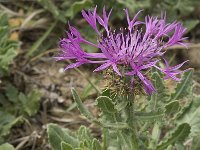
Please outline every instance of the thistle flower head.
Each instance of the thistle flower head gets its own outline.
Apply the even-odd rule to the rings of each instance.
[[[115,73],[121,77],[128,76],[132,77],[131,84],[134,87],[134,78],[139,78],[144,87],[146,93],[151,94],[156,91],[156,90],[151,82],[147,77],[145,72],[146,72],[153,67],[157,68],[165,74],[165,78],[171,78],[174,80],[179,81],[178,74],[183,73],[177,70],[186,62],[184,62],[181,64],[174,67],[169,67],[168,63],[163,57],[164,53],[166,52],[166,48],[178,44],[187,47],[183,40],[187,39],[182,36],[186,30],[179,22],[166,23],[166,15],[162,13],[161,18],[149,16],[145,16],[144,22],[137,20],[137,16],[142,12],[140,10],[131,20],[127,9],[125,9],[125,12],[127,20],[127,28],[121,28],[119,31],[115,30],[111,30],[109,27],[109,20],[112,10],[108,14],[106,11],[104,6],[102,16],[98,15],[96,11],[97,7],[95,7],[94,10],[90,10],[86,11],[82,10],[82,14],[85,19],[92,28],[93,28],[97,35],[97,42],[93,43],[87,40],[81,36],[80,32],[69,24],[69,30],[67,33],[67,38],[60,39],[60,54],[55,58],[58,60],[75,60],[75,62],[67,66],[65,70],[72,68],[78,67],[83,64],[91,63],[101,65],[93,71],[99,71],[111,68],[113,69]],[[84,50],[81,46],[81,44],[86,44],[99,49],[100,53],[89,53]],[[166,65],[165,69],[161,68],[157,65],[159,61],[164,60]],[[99,27],[103,27],[106,33],[104,34],[100,33]]]

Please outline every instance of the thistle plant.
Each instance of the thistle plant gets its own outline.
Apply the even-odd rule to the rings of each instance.
[[[78,67],[84,64],[96,64],[100,65],[93,71],[102,71],[102,79],[106,84],[100,95],[96,100],[96,105],[101,111],[99,118],[95,118],[93,114],[85,107],[74,88],[72,91],[72,95],[81,113],[91,122],[102,128],[102,137],[98,140],[92,136],[88,128],[82,126],[76,134],[68,130],[59,128],[58,126],[51,124],[48,126],[49,140],[53,148],[57,150],[79,149],[98,150],[127,150],[154,149],[158,150],[171,149],[183,147],[184,141],[197,135],[200,132],[193,132],[195,127],[188,121],[184,119],[186,112],[192,109],[194,101],[197,101],[198,97],[192,95],[192,69],[178,70],[188,61],[185,61],[175,66],[170,66],[167,60],[164,56],[168,48],[174,45],[181,45],[187,48],[187,43],[184,42],[186,38],[182,36],[186,30],[180,22],[175,21],[171,23],[166,23],[166,14],[162,13],[160,17],[146,16],[144,21],[140,21],[136,18],[143,12],[139,11],[131,20],[127,9],[124,10],[126,15],[127,27],[114,30],[109,27],[109,20],[112,10],[107,13],[104,6],[102,15],[97,14],[97,6],[92,10],[87,11],[82,10],[82,15],[96,33],[97,37],[96,43],[93,43],[84,38],[77,29],[69,24],[69,31],[66,32],[67,37],[60,40],[59,47],[59,54],[55,58],[58,60],[73,60],[70,65],[66,66],[65,70]],[[177,82],[174,92],[170,93],[165,80],[173,80]],[[98,48],[99,53],[88,53],[82,47],[83,44]],[[56,132],[61,137],[56,136]]]

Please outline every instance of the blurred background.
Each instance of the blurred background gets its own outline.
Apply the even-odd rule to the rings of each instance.
[[[81,15],[81,10],[93,8],[97,5],[97,10],[100,14],[104,5],[108,11],[111,7],[113,10],[111,18],[110,25],[113,29],[122,27],[126,25],[125,17],[123,9],[127,7],[132,18],[136,12],[142,9],[145,11],[138,18],[143,20],[144,16],[149,15],[160,16],[161,12],[166,12],[168,22],[177,20],[182,22],[187,29],[185,36],[189,37],[188,41],[190,45],[188,50],[180,46],[175,46],[169,49],[167,53],[171,64],[176,64],[181,62],[186,59],[190,60],[188,66],[195,68],[194,81],[199,87],[200,83],[200,14],[200,0],[75,0],[0,0],[0,145],[4,143],[10,143],[6,145],[12,149],[12,145],[18,150],[46,150],[50,149],[48,144],[46,132],[46,124],[53,122],[65,127],[72,129],[76,129],[82,124],[89,126],[97,137],[101,135],[99,129],[87,122],[79,113],[72,99],[70,88],[75,87],[81,96],[85,103],[91,110],[94,114],[98,115],[97,111],[94,106],[94,98],[98,95],[98,90],[102,87],[102,83],[100,75],[92,72],[94,66],[90,65],[86,65],[78,69],[74,69],[64,72],[64,68],[69,62],[57,62],[52,57],[56,55],[58,46],[59,39],[65,36],[65,32],[67,28],[68,21],[79,30],[86,39],[95,42],[96,38],[94,32],[88,25]],[[84,46],[84,49],[89,52],[96,52],[99,50]],[[200,89],[194,92],[200,93]],[[1,148],[0,150],[6,150]]]

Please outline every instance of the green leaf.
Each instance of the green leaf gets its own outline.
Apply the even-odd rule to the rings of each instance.
[[[97,139],[93,139],[92,144],[92,150],[102,150],[102,147],[100,143]]]
[[[110,97],[111,93],[110,89],[107,89],[107,88],[103,90],[101,95],[104,96]]]
[[[183,115],[179,118],[178,119],[176,122],[179,124],[186,123],[190,124],[191,128],[191,134],[189,135],[194,136],[195,136],[199,135],[200,131],[200,96],[194,98],[191,105],[190,106]]]
[[[179,125],[177,129],[168,137],[157,146],[156,150],[163,150],[167,148],[168,146],[177,142],[181,142],[185,140],[188,136],[190,134],[190,130],[191,128],[189,124],[185,123],[184,123],[180,125]]]
[[[149,149],[156,149],[154,148],[158,145],[158,141],[160,140],[161,131],[161,127],[160,123],[156,122],[155,122],[152,130],[151,139],[149,145]]]
[[[15,149],[12,145],[8,143],[3,143],[5,144],[0,145],[0,150],[15,150]]]
[[[119,122],[110,123],[108,122],[109,123],[105,122],[107,123],[101,122],[100,122],[103,127],[113,129],[118,129],[118,130],[122,129],[126,129],[130,128],[127,123]]]
[[[93,138],[89,130],[89,129],[84,126],[81,126],[79,129],[77,134],[79,141],[84,141],[84,146],[87,147],[91,149],[92,147],[92,142]]]
[[[135,112],[135,116],[138,121],[152,121],[159,120],[163,118],[164,114],[160,112],[157,113],[156,111],[156,113],[152,112],[147,113],[145,112]]]
[[[61,142],[61,150],[73,150],[73,148],[70,144],[63,142]]]
[[[187,29],[186,33],[187,31],[187,33],[191,31],[194,27],[198,25],[200,21],[198,19],[194,19],[188,20],[188,19],[184,21],[183,24]]]
[[[128,103],[128,101],[122,100],[121,102],[116,105],[115,106],[116,110],[119,111],[123,110],[127,105]]]
[[[157,145],[158,140],[159,142],[161,132],[160,125],[156,122],[154,125],[152,132],[152,138]]]
[[[192,85],[190,84],[192,84],[192,80],[193,70],[188,70],[190,71],[185,72],[182,79],[180,83],[178,83],[175,89],[175,91],[171,96],[171,100],[177,100],[189,95],[191,92]]]
[[[5,104],[3,103],[7,100],[6,99],[4,95],[0,93],[0,104],[3,105]]]
[[[4,136],[8,134],[9,134],[11,128],[23,118],[20,117],[15,117],[15,116],[5,112],[1,112],[0,110],[0,136]]]
[[[88,97],[92,92],[94,89],[94,85],[95,84],[97,84],[98,82],[97,78],[94,82],[95,83],[93,84],[89,83],[88,84],[84,89],[84,90],[81,95],[80,97],[84,99]]]
[[[112,92],[110,89],[104,89],[102,92],[101,96],[105,96],[110,98],[114,101],[117,97],[117,94],[113,93]]]
[[[62,150],[61,147],[61,143],[64,142],[70,144],[73,148],[78,147],[79,143],[79,141],[75,138],[69,134],[68,134],[67,130],[66,130],[62,128],[57,125],[53,124],[48,124],[47,128],[48,138],[51,145],[53,149],[54,150]]]
[[[158,108],[162,108],[164,105],[165,101],[166,101],[168,96],[167,93],[165,86],[163,82],[163,79],[161,78],[161,74],[158,74],[160,73],[156,71],[158,70],[153,70],[153,73],[151,79],[152,77],[154,87],[157,89],[157,92],[151,95],[150,98],[150,102],[149,102],[150,104],[148,109],[150,110],[148,111],[152,111],[152,110],[156,112],[158,111]]]
[[[5,12],[0,12],[0,77],[1,77],[7,74],[8,72],[9,65],[13,62],[14,57],[17,55],[17,51],[16,50],[19,46],[19,42],[15,41],[13,41],[9,39],[10,29],[8,25],[8,18]]]
[[[106,96],[101,96],[96,99],[97,103],[97,106],[104,112],[109,113],[113,113],[117,112],[117,111],[114,106],[114,104],[110,98]]]
[[[84,9],[86,10],[90,8],[91,6],[92,8],[93,2],[92,4],[92,0],[80,0],[82,1],[77,1],[72,4],[70,8],[67,12],[67,16],[72,18],[79,12]]]
[[[0,26],[4,26],[8,25],[8,17],[6,13],[5,12],[1,12],[0,15]]]
[[[179,111],[180,109],[180,105],[178,100],[174,100],[176,101],[173,101],[169,103],[165,106],[165,110],[166,108],[165,113],[168,115],[170,115]]]
[[[121,146],[121,150],[133,149],[132,148],[132,143],[130,135],[127,133],[121,132],[123,131],[119,131],[116,133],[119,138],[120,146]]]
[[[167,96],[166,94],[166,90],[162,77],[161,79],[161,74],[160,76],[159,72],[155,72],[153,73],[151,79],[152,77],[153,83],[154,85],[157,90],[156,99],[161,100]]]
[[[39,108],[41,95],[39,92],[40,91],[34,90],[30,92],[27,96],[27,97],[22,93],[19,94],[19,99],[22,103],[23,111],[24,111],[30,116],[35,115],[37,112]]]
[[[18,91],[13,85],[9,84],[6,88],[6,95],[11,102],[16,103],[17,103],[18,99]]]
[[[5,52],[1,54],[0,55],[0,66],[1,64],[0,69],[0,76],[1,76],[5,75],[8,70],[9,65],[12,63],[15,57],[16,55],[17,57],[17,51],[15,49],[16,46],[12,46],[12,48],[10,44],[10,48],[8,47],[3,49],[7,52]],[[0,50],[1,52],[1,47]]]
[[[192,146],[191,150],[199,150],[200,148],[200,133],[199,135],[194,137],[192,141]]]
[[[87,118],[90,120],[94,120],[94,118],[92,114],[91,115],[91,111],[90,113],[89,111],[83,104],[80,98],[74,88],[71,89],[71,90],[73,97],[73,98],[77,104],[77,106],[79,110],[81,113],[82,114]]]

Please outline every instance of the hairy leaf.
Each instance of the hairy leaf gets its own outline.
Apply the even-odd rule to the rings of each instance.
[[[102,147],[100,143],[97,139],[93,139],[92,144],[92,150],[102,150]]]
[[[191,128],[189,124],[188,123],[184,123],[180,125],[179,125],[177,129],[170,135],[167,137],[165,137],[165,140],[160,143],[157,147],[156,150],[163,150],[167,148],[168,146],[177,142],[181,142],[185,140],[188,136],[190,134],[190,130]]]
[[[77,138],[78,136],[79,141],[84,141],[84,145],[85,147],[92,148],[92,142],[93,138],[91,134],[90,133],[89,129],[84,126],[81,126],[78,131],[77,134]]]
[[[173,101],[169,103],[165,106],[165,110],[166,108],[165,113],[168,115],[170,115],[179,111],[180,109],[180,105],[178,100],[174,100],[176,101]]]
[[[61,150],[73,150],[73,148],[70,144],[63,142],[61,142]]]
[[[165,86],[163,82],[163,78],[162,80],[161,75],[157,71],[156,69],[153,73],[152,77],[153,83],[155,87],[157,90],[157,92],[150,96],[150,101],[149,110],[158,111],[158,108],[163,108],[165,102],[168,96],[167,93]]]
[[[62,142],[69,143],[73,148],[78,147],[79,143],[79,141],[75,138],[69,134],[68,134],[67,130],[66,130],[62,128],[57,125],[53,124],[49,124],[47,128],[48,138],[51,145],[53,149],[54,150],[62,150],[61,145]]]
[[[180,83],[178,83],[175,89],[175,91],[171,96],[171,100],[177,100],[182,98],[186,96],[189,96],[187,95],[191,93],[192,84],[191,86],[192,82],[192,78],[193,70],[188,70],[190,71],[185,72],[182,79]]]
[[[75,90],[75,89],[72,88],[71,93],[72,91],[73,98],[77,104],[77,106],[79,110],[84,116],[90,120],[94,120],[94,118],[92,114],[91,115],[91,111],[90,113],[89,111],[83,104],[80,98]]]
[[[191,128],[191,134],[189,135],[194,136],[195,136],[199,135],[200,131],[200,96],[196,97],[193,100],[192,104],[190,106],[183,115],[179,118],[178,117],[177,123],[182,124],[182,123],[186,123],[190,124]]]
[[[8,143],[3,143],[5,144],[0,145],[0,150],[15,150],[15,148],[13,147],[14,146]]]
[[[114,106],[114,104],[110,98],[106,96],[101,96],[96,99],[97,103],[97,105],[103,112],[110,113],[115,113],[117,111]]]

